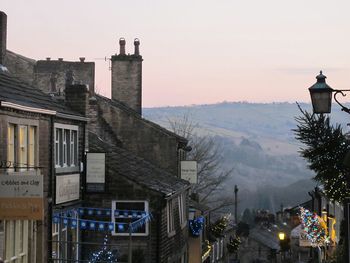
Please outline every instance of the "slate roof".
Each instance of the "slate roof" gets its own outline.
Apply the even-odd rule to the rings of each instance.
[[[185,138],[175,133],[170,131],[159,125],[144,118],[137,112],[132,109],[123,103],[119,101],[110,99],[107,98],[97,94],[95,94],[95,95],[98,101],[99,100],[105,101],[116,107],[120,108],[121,109],[129,114],[133,115],[135,118],[139,119],[144,122],[144,123],[149,125],[170,136],[177,138],[181,143],[187,144],[188,140]]]
[[[91,152],[106,152],[106,161],[108,164],[108,172],[111,174],[117,174],[148,188],[149,189],[168,196],[184,190],[189,187],[189,183],[162,169],[154,165],[126,150],[116,146],[106,143],[96,135],[90,132],[89,133],[89,148]]]
[[[264,229],[260,229],[256,227],[256,228],[251,229],[249,233],[249,238],[250,238],[267,247],[271,249],[279,250],[280,248],[279,241],[277,237],[277,233],[273,232],[275,231],[269,232],[268,230]]]
[[[0,101],[4,101],[13,103],[18,104],[24,106],[43,109],[55,111],[65,114],[82,116],[81,115],[71,110],[63,103],[58,101],[53,97],[30,85],[23,82],[10,74],[0,70]]]

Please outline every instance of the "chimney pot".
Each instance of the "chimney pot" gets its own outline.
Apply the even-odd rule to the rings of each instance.
[[[47,57],[46,60],[49,61],[52,59],[49,57]]]
[[[134,55],[140,56],[138,55],[140,55],[139,48],[140,42],[138,38],[135,38],[134,41],[134,47],[135,47],[134,51]]]
[[[125,38],[121,38],[119,39],[120,51],[120,55],[125,55],[125,48],[126,42]]]
[[[84,62],[85,61],[85,57],[80,57],[79,60],[80,58],[80,62]]]
[[[58,61],[63,61],[63,58],[58,58]]]

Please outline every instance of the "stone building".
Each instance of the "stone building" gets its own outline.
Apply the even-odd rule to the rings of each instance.
[[[188,248],[187,242],[188,236],[187,222],[188,204],[188,184],[179,178],[179,171],[180,161],[185,159],[186,153],[191,148],[187,146],[187,140],[143,118],[141,110],[142,104],[142,57],[139,50],[140,41],[136,38],[134,42],[134,51],[132,55],[126,53],[126,43],[124,38],[119,40],[120,47],[119,54],[111,55],[112,77],[112,99],[95,94],[94,87],[94,62],[87,62],[82,58],[76,62],[49,59],[36,61],[10,51],[6,48],[6,17],[5,13],[0,13],[1,31],[0,45],[1,49],[1,60],[11,74],[60,100],[62,104],[69,104],[71,109],[88,118],[86,129],[90,133],[91,143],[91,151],[101,151],[106,152],[106,192],[87,193],[85,174],[82,178],[82,192],[83,200],[80,206],[97,206],[103,208],[110,208],[112,204],[123,203],[129,203],[132,210],[132,203],[136,203],[141,200],[155,216],[149,224],[147,235],[135,236],[136,248],[140,248],[144,256],[141,262],[187,262]],[[79,204],[74,202],[68,198],[57,203],[53,207],[52,214],[66,211],[71,207],[78,208]],[[121,237],[112,235],[110,242],[117,245],[122,253],[125,253],[125,243]],[[89,241],[101,242],[98,234],[87,233],[83,231],[82,242]],[[58,166],[55,170],[57,176],[64,176],[77,171]],[[75,244],[73,238],[80,238],[73,235],[62,238],[58,250],[65,246],[61,244]],[[79,248],[74,249],[78,258],[90,251],[78,241]],[[49,240],[55,239],[56,230],[48,227]],[[63,132],[66,128],[71,132],[75,130],[62,124],[55,127]],[[72,257],[72,252],[60,252],[60,257],[64,255],[65,259]],[[56,141],[52,144],[52,149],[57,150]],[[88,149],[88,139],[85,143],[84,151]],[[49,241],[50,247],[54,248],[54,242]],[[57,258],[57,252],[51,255]]]
[[[0,152],[1,160],[0,177],[1,183],[0,190],[0,221],[1,241],[0,254],[6,262],[48,262],[51,255],[60,256],[65,253],[73,259],[78,259],[78,253],[74,254],[74,247],[69,247],[63,241],[70,239],[78,241],[80,234],[60,224],[52,224],[52,213],[76,206],[81,200],[81,187],[82,177],[80,166],[85,150],[85,134],[86,118],[78,113],[71,110],[68,106],[58,102],[48,95],[36,88],[24,83],[6,72],[5,68],[1,65],[0,80]],[[75,93],[76,87],[72,87]],[[65,190],[69,188],[69,193]]]

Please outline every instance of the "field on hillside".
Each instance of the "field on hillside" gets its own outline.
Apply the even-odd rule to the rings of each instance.
[[[202,105],[178,107],[149,108],[143,109],[144,117],[170,129],[169,121],[180,120],[187,114],[196,126],[195,133],[199,136],[211,136],[221,148],[222,168],[227,170],[233,167],[234,171],[222,194],[224,195],[232,192],[233,187],[236,183],[240,189],[240,208],[248,207],[253,208],[263,208],[274,210],[280,207],[281,201],[286,206],[293,206],[305,201],[309,198],[308,193],[317,183],[310,179],[315,175],[307,168],[307,163],[300,157],[298,152],[302,145],[295,140],[293,130],[297,124],[295,117],[301,115],[296,103],[277,103],[263,104],[241,103],[221,103],[209,105]],[[348,116],[338,110],[332,113],[335,122],[339,122],[347,129],[345,121]],[[310,104],[301,104],[302,109],[310,110]]]

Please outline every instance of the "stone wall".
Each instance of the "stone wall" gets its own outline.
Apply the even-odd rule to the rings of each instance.
[[[106,173],[106,190],[102,193],[90,193],[86,194],[86,205],[92,207],[111,208],[112,200],[148,200],[150,211],[152,215],[152,219],[149,226],[149,235],[145,237],[132,237],[133,250],[140,249],[143,251],[144,261],[136,261],[140,263],[151,263],[155,262],[164,263],[171,263],[180,262],[181,255],[187,250],[188,227],[181,228],[179,220],[177,196],[175,197],[174,210],[174,217],[176,234],[170,237],[167,235],[167,220],[166,201],[162,195],[146,188],[121,176],[109,169],[109,164],[111,162],[106,155],[106,171],[111,171]],[[111,236],[108,243],[111,244],[111,250],[115,249],[119,251],[120,255],[124,258],[128,253],[128,236]],[[83,237],[84,241],[100,243],[104,239],[104,234],[86,231]],[[92,246],[85,246],[83,250],[84,252],[84,260],[88,258],[92,251],[95,251],[99,248]]]
[[[128,150],[150,162],[166,170],[175,175],[177,175],[178,171],[177,169],[178,165],[177,153],[179,143],[176,137],[169,134],[162,128],[148,121],[143,119],[139,116],[134,116],[136,114],[119,107],[110,100],[102,97],[97,97],[97,100],[99,112],[99,118],[103,118],[112,129],[122,144],[123,148]],[[105,127],[98,127],[97,131],[100,136],[104,131]]]
[[[34,68],[33,78],[34,78],[33,84],[40,89],[46,93],[63,94],[65,89],[66,79],[66,73],[71,70],[74,74],[74,78],[76,82],[89,85],[89,90],[92,94],[94,92],[95,78],[95,62],[86,62],[82,57],[80,61],[64,61],[63,59],[55,60],[38,60]]]

